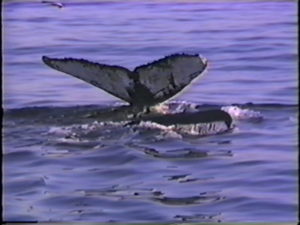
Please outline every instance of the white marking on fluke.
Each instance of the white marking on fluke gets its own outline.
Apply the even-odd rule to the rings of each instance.
[[[192,82],[196,78],[201,77],[207,66],[207,60],[201,56],[197,55],[178,54],[174,54],[145,65],[139,66],[132,71],[120,66],[108,65],[92,62],[82,59],[65,58],[61,59],[44,56],[42,58],[43,62],[50,67],[59,71],[66,73],[93,85],[129,103],[134,106],[151,106],[166,101],[180,92]]]

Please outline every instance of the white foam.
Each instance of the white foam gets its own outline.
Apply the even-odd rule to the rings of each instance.
[[[173,102],[163,103],[152,107],[151,109],[156,112],[163,114],[172,114],[186,112],[194,112],[198,111],[197,109],[198,105],[194,103],[192,103],[185,101],[171,101]]]
[[[73,144],[82,143],[86,142],[87,144],[88,140],[84,140],[80,138],[70,137],[68,138],[58,138],[56,141],[60,143],[64,143]]]
[[[218,121],[215,122],[211,123],[199,123],[195,124],[179,125],[175,125],[174,131],[175,130],[180,133],[189,135],[198,136],[204,136],[217,134],[222,133],[229,130],[228,129],[227,125],[224,122]]]
[[[142,121],[137,125],[145,128],[157,129],[164,130],[172,130],[172,126],[167,126],[159,124],[154,122],[148,121]]]
[[[178,124],[167,126],[159,124],[154,122],[146,121],[141,121],[137,126],[144,128],[156,129],[162,131],[164,136],[170,137],[181,138],[182,138],[182,135],[200,136],[204,136],[217,134],[222,133],[226,131],[228,131],[228,129],[227,125],[223,122],[206,123],[190,124]]]
[[[50,127],[47,133],[49,134],[62,135],[68,135],[70,133],[70,129],[69,129],[66,127]]]
[[[230,114],[230,115],[233,119],[240,120],[261,120],[263,119],[263,115],[260,112],[248,109],[244,109],[240,108],[237,106],[224,106],[220,109],[222,110]]]
[[[171,102],[163,103],[151,108],[155,111],[159,113],[166,114],[172,114],[186,112],[195,112],[199,111],[200,105],[191,102],[185,101],[173,101]],[[233,119],[240,120],[259,120],[263,119],[263,115],[260,112],[249,109],[243,109],[237,106],[224,106],[220,109],[230,114]]]
[[[289,119],[289,121],[296,122],[298,122],[298,116],[290,116]]]

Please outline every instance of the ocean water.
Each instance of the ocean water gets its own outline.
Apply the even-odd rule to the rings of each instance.
[[[7,221],[46,221],[135,222],[213,222],[220,223],[243,222],[296,222],[298,205],[298,113],[297,22],[296,1],[218,1],[214,3],[207,1],[128,1],[64,1],[65,7],[59,8],[36,1],[6,1],[3,5],[3,105],[4,110],[3,131],[3,219]],[[233,111],[235,129],[223,134],[206,136],[183,135],[152,123],[135,126],[126,126],[115,118],[126,115],[127,111],[122,108],[123,102],[97,88],[48,67],[41,61],[41,56],[82,58],[92,61],[133,68],[171,54],[184,52],[200,54],[208,59],[209,66],[207,74],[166,105],[175,105],[177,109],[184,109],[196,105],[204,110],[224,107]]]

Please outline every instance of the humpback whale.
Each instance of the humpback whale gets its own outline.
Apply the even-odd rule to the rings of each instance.
[[[145,108],[149,111],[150,107],[160,104],[174,97],[184,89],[192,82],[198,78],[203,76],[208,64],[206,59],[198,54],[194,55],[184,54],[174,54],[147,64],[136,67],[132,70],[116,65],[109,65],[93,62],[84,59],[66,58],[52,58],[45,56],[42,57],[43,62],[50,67],[61,72],[68,74],[84,81],[99,88],[116,97],[128,103],[130,107],[137,109],[136,112],[141,112],[138,118],[134,117],[133,122],[148,120],[165,125],[177,124],[181,130],[192,124],[212,123],[218,121],[225,123],[226,129],[230,129],[232,121],[231,117],[227,112],[220,110],[212,110],[193,113],[189,113],[162,115],[157,115],[153,117],[144,117]],[[200,131],[204,128],[196,128]]]

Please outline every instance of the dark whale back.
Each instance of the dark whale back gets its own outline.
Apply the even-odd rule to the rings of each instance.
[[[185,113],[180,113],[164,115],[147,116],[141,119],[143,121],[149,121],[157,123],[168,126],[170,125],[179,124],[190,124],[207,123],[220,122],[224,122],[227,126],[229,129],[232,123],[232,119],[230,115],[226,112],[218,109],[212,109],[214,110],[210,110],[195,112],[189,113],[183,112]]]

